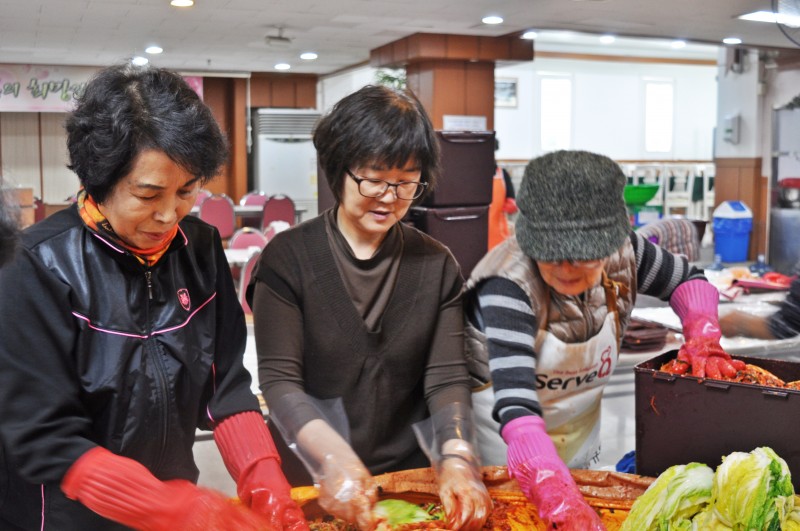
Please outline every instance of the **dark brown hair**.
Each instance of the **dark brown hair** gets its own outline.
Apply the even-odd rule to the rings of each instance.
[[[97,202],[102,203],[120,179],[129,173],[136,158],[142,151],[150,149],[161,151],[204,184],[217,174],[227,158],[228,149],[226,140],[210,110],[179,74],[164,69],[134,66],[126,63],[103,69],[90,81],[66,123],[67,143],[70,160],[68,167],[74,171],[87,191]]]
[[[390,168],[402,167],[409,161],[416,163],[421,171],[421,181],[428,183],[426,193],[435,187],[439,174],[439,147],[431,121],[418,99],[410,91],[400,91],[384,86],[368,85],[340,100],[317,124],[313,138],[322,170],[337,202],[341,200],[345,170],[369,165]]]

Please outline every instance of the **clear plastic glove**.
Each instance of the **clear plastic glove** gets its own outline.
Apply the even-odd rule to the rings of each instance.
[[[538,515],[549,528],[556,528],[560,531],[568,530],[581,531],[600,531],[605,529],[596,512],[586,503],[568,469],[558,455],[554,446],[546,432],[543,420],[535,416],[526,416],[512,420],[503,427],[502,435],[508,446],[508,465],[509,475],[516,479],[523,493],[537,507]]]
[[[677,361],[684,364],[687,372],[690,368],[692,376],[715,378],[735,376],[736,371],[744,368],[744,362],[732,359],[720,346],[721,331],[718,316],[719,291],[706,280],[697,279],[684,282],[675,289],[670,299],[670,305],[681,320],[685,342],[679,350]]]
[[[285,396],[281,401],[270,405],[270,417],[280,431],[286,443],[304,464],[320,490],[319,505],[334,516],[356,525],[361,531],[370,531],[376,528],[378,521],[372,510],[378,498],[377,486],[371,474],[349,444],[349,423],[341,399],[318,400],[303,393],[294,393]],[[303,423],[296,422],[297,410],[308,411],[311,407],[318,417]]]
[[[378,523],[373,511],[378,495],[377,486],[369,471],[342,436],[323,420],[316,419],[309,422],[298,431],[296,447],[300,450],[298,454],[306,465],[320,490],[319,505],[334,516],[355,524],[362,531],[370,531],[376,528]]]
[[[144,531],[172,531],[178,529],[184,531],[271,531],[275,529],[267,519],[244,506],[231,502],[222,494],[208,489],[200,488],[187,480],[160,481],[141,464],[132,459],[116,455],[103,448],[97,447],[82,455],[69,470],[62,483],[61,488],[67,497],[78,501],[101,516],[132,528]]]
[[[438,482],[439,494],[447,519],[449,528],[456,530],[478,530],[482,528],[492,509],[492,502],[482,478],[478,460],[474,448],[474,426],[471,407],[468,403],[454,402],[440,409],[428,419],[415,423],[412,427],[419,444],[431,462]]]
[[[437,476],[440,498],[446,514],[449,529],[469,531],[476,531],[482,528],[492,509],[492,502],[485,485],[482,480],[480,471],[470,446],[461,440],[453,440],[445,443],[444,452],[437,467]]]
[[[248,411],[225,418],[214,430],[214,437],[227,468],[236,482],[239,499],[248,507],[265,516],[275,530],[305,531],[309,528],[302,511],[291,498],[291,489],[281,469],[277,450],[261,413],[253,411]]]

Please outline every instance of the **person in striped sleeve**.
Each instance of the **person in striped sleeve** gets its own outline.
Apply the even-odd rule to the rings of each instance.
[[[519,211],[514,235],[488,253],[474,269],[465,288],[466,352],[474,381],[473,405],[479,427],[478,438],[483,464],[505,464],[528,498],[538,507],[540,517],[561,529],[603,529],[599,519],[582,498],[567,468],[589,468],[599,455],[600,404],[603,390],[613,374],[624,330],[630,318],[637,292],[668,301],[682,321],[685,340],[676,361],[695,375],[712,377],[735,372],[741,362],[732,360],[719,346],[718,291],[683,256],[673,255],[632,231],[623,198],[626,179],[619,165],[606,156],[588,152],[564,150],[543,155],[528,163],[517,197]]]

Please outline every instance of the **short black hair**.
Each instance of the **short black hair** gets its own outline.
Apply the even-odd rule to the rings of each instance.
[[[431,121],[419,100],[409,91],[402,91],[379,85],[368,85],[338,101],[329,113],[320,120],[315,128],[313,139],[321,167],[336,201],[340,203],[346,170],[369,165],[377,165],[388,168],[402,167],[409,161],[416,163],[421,171],[421,181],[428,183],[426,193],[435,187],[440,172],[439,147]]]
[[[102,203],[122,177],[129,173],[136,158],[142,151],[152,149],[160,151],[204,184],[216,176],[227,159],[229,145],[210,110],[180,75],[174,72],[149,66],[141,67],[125,63],[103,69],[91,79],[66,122],[67,144],[70,162],[67,167],[75,172],[84,188],[98,203]]]

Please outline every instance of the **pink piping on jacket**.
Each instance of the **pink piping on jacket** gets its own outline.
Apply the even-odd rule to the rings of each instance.
[[[157,330],[148,335],[137,334],[115,331],[98,327],[92,324],[91,320],[88,317],[73,311],[71,312],[74,316],[87,322],[89,327],[90,328],[97,331],[114,335],[144,339],[157,335],[167,333],[185,327],[191,320],[195,314],[216,297],[216,291],[211,296],[190,314],[184,322],[179,325],[161,330]]]
[[[92,235],[108,246],[114,250],[119,253],[125,253],[126,251],[116,245],[112,242],[106,239],[102,236],[98,234],[93,232]],[[178,225],[178,230],[183,238],[185,246],[188,244],[188,239],[182,229]]]

